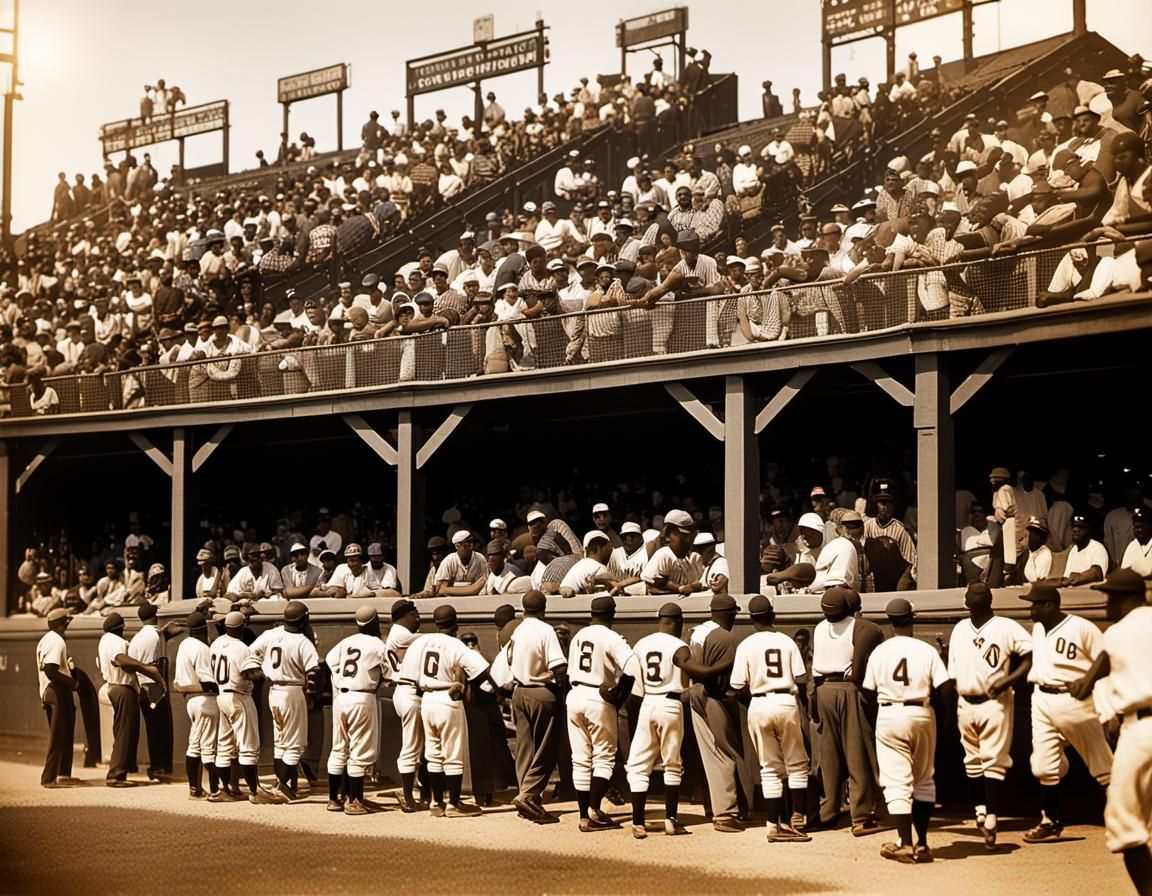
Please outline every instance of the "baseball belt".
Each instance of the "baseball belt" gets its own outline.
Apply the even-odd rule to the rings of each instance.
[[[751,694],[753,698],[761,697],[778,694],[790,694],[792,689],[786,688],[781,689],[774,689],[763,692],[755,693]]]
[[[339,691],[341,693],[352,693],[375,694],[377,690],[373,689],[360,689],[340,688]]]
[[[984,695],[960,695],[963,700],[967,703],[976,705],[984,703],[993,698],[986,694]]]
[[[819,678],[821,683],[838,682],[843,682],[847,680],[845,673],[832,673],[825,675],[818,675],[815,677]]]
[[[1037,685],[1037,688],[1040,692],[1048,694],[1064,694],[1068,693],[1066,688],[1046,685]]]
[[[909,707],[923,707],[928,705],[928,701],[924,700],[910,700],[908,701],[902,701],[880,702],[879,707],[901,706]]]
[[[1152,717],[1152,707],[1145,707],[1136,710],[1132,713],[1125,715],[1131,715],[1140,720]]]

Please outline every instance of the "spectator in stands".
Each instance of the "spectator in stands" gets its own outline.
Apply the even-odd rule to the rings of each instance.
[[[762,83],[763,92],[762,101],[764,119],[772,119],[782,117],[784,113],[779,97],[773,93],[772,89],[773,85],[773,81],[767,80]]]

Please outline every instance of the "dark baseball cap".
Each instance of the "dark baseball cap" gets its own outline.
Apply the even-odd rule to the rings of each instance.
[[[544,594],[536,589],[525,593],[522,602],[523,610],[536,612],[545,609],[547,604],[547,600]]]
[[[1039,602],[1060,601],[1060,593],[1056,586],[1045,583],[1035,583],[1028,591],[1020,595],[1021,599],[1031,602]]]
[[[1103,582],[1095,583],[1091,587],[1096,590],[1111,594],[1144,594],[1146,589],[1145,580],[1134,570],[1127,568],[1114,570]]]
[[[102,628],[105,633],[114,631],[124,627],[124,620],[118,612],[112,612],[104,620]]]
[[[661,618],[669,618],[682,619],[684,615],[681,608],[677,603],[669,602],[661,606],[658,615]]]
[[[774,612],[774,607],[770,598],[759,594],[752,597],[749,602],[748,609],[750,615],[753,616],[765,615]]]
[[[900,619],[910,617],[914,615],[914,606],[911,602],[904,598],[897,597],[889,601],[885,609],[886,615],[891,619]]]
[[[415,604],[411,600],[405,599],[401,599],[394,602],[391,608],[391,617],[393,621],[399,620],[411,612],[417,609]]]
[[[455,608],[450,605],[441,605],[434,610],[433,615],[434,623],[439,627],[448,627],[455,624],[457,620],[457,612]]]
[[[710,611],[738,611],[740,608],[735,599],[730,594],[719,594],[712,597],[710,604]]]
[[[593,614],[606,614],[604,615],[614,614],[616,610],[616,603],[613,597],[609,596],[599,596],[592,600],[590,609]]]

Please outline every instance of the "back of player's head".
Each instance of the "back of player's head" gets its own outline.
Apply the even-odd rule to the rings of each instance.
[[[847,593],[849,589],[839,586],[826,589],[821,597],[821,609],[826,619],[835,620],[844,618],[850,611]]]
[[[749,614],[754,621],[771,624],[775,617],[774,605],[770,597],[763,595],[755,595],[750,599],[748,607]]]
[[[244,628],[246,621],[244,613],[237,611],[229,611],[224,619],[225,628],[229,631],[238,631]]]
[[[293,624],[298,624],[303,622],[308,614],[308,606],[301,601],[297,600],[292,600],[286,605],[283,612],[283,617],[286,623]]]
[[[437,628],[441,630],[451,629],[457,625],[457,612],[455,608],[449,605],[443,605],[436,608],[433,613],[433,621]]]
[[[379,623],[379,616],[377,611],[373,606],[365,605],[358,608],[355,615],[355,621],[360,628],[368,627],[375,623]]]
[[[910,625],[913,621],[915,613],[915,609],[913,604],[905,598],[898,597],[890,600],[886,606],[885,611],[890,623],[894,626],[905,626]]]
[[[138,607],[137,614],[140,621],[145,622],[149,622],[155,619],[158,613],[156,606],[150,603],[144,603]]]
[[[105,633],[118,631],[124,629],[124,621],[121,615],[116,612],[112,612],[104,620],[102,628]]]
[[[991,606],[992,601],[992,594],[991,590],[986,583],[980,582],[973,582],[967,586],[964,599],[966,607],[971,608]]]
[[[510,604],[504,604],[496,608],[493,615],[493,620],[498,629],[502,628],[514,619],[516,614],[516,608]]]
[[[401,599],[394,602],[391,608],[391,618],[393,622],[400,620],[412,612],[416,610],[416,606],[411,600],[405,599]]]
[[[542,615],[547,607],[547,600],[544,594],[538,590],[530,590],[523,595],[522,602],[522,606],[526,615]]]
[[[610,618],[614,617],[616,610],[616,603],[613,597],[605,595],[594,598],[591,602],[590,611],[592,616]]]
[[[207,617],[201,612],[195,611],[187,617],[186,622],[187,628],[192,632],[207,631]]]

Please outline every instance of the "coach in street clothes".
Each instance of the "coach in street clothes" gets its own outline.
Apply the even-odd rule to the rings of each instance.
[[[67,648],[64,635],[72,618],[67,610],[58,607],[47,614],[48,631],[39,641],[36,651],[39,691],[50,729],[49,745],[40,785],[47,788],[67,786],[77,781],[72,776],[73,748],[75,719],[73,693],[80,683],[70,672]]]

